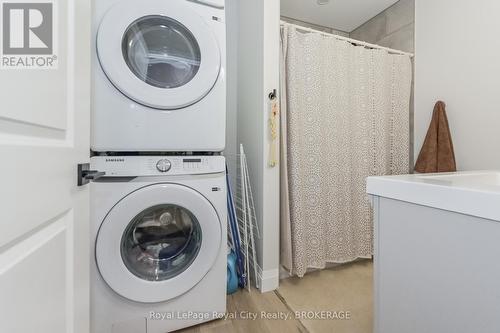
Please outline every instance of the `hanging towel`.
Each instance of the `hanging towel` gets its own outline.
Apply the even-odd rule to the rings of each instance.
[[[439,100],[435,105],[431,122],[423,145],[415,166],[415,171],[422,173],[443,172],[452,172],[456,171],[456,163],[453,145],[447,117],[445,109],[445,103]]]

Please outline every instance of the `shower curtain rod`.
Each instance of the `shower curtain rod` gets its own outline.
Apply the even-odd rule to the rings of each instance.
[[[322,31],[315,29],[305,27],[300,25],[289,23],[284,21],[280,21],[280,25],[283,26],[285,25],[292,26],[299,30],[315,33],[319,33],[326,36],[330,36],[335,38],[341,40],[357,45],[366,47],[367,48],[384,50],[390,53],[409,56],[411,58],[415,57],[413,53],[404,52],[402,51],[389,48],[378,45],[365,42],[338,35]]]

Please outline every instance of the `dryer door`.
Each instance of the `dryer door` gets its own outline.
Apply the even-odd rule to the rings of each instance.
[[[207,199],[197,191],[182,185],[174,184],[156,184],[139,189],[125,197],[112,208],[103,221],[98,234],[95,249],[97,265],[104,280],[115,292],[130,300],[147,303],[166,301],[181,295],[188,291],[201,281],[214,264],[221,247],[221,223],[215,209]]]
[[[126,96],[141,104],[158,109],[179,109],[195,103],[208,94],[217,80],[221,67],[221,56],[218,43],[208,24],[195,12],[189,8],[188,3],[169,1],[148,0],[138,1],[121,1],[107,12],[100,25],[97,37],[97,53],[102,68],[109,80]]]

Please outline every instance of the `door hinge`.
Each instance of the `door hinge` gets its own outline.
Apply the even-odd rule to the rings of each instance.
[[[78,186],[82,186],[88,184],[91,180],[95,180],[105,175],[105,172],[102,172],[94,170],[90,170],[90,164],[88,163],[84,163],[82,164],[78,164],[77,169],[77,184]]]

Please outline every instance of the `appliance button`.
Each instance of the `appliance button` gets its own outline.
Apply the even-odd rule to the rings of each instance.
[[[171,168],[172,164],[171,163],[168,159],[162,159],[158,161],[156,165],[157,170],[161,172],[168,172]]]

